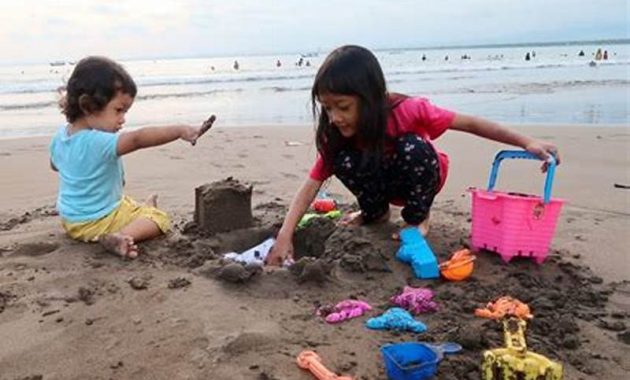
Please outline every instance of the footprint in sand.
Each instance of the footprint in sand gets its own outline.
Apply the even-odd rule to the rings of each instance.
[[[20,256],[30,256],[32,257],[41,256],[52,252],[59,248],[59,244],[55,243],[45,242],[33,242],[19,245],[16,249],[13,250],[13,255]]]
[[[299,176],[295,175],[296,174],[281,172],[283,173],[279,173],[285,178],[289,178],[292,179],[300,178]]]
[[[275,338],[266,334],[255,332],[242,332],[233,339],[222,347],[222,349],[225,353],[236,356],[251,351],[262,351],[266,348],[274,346],[276,342]]]

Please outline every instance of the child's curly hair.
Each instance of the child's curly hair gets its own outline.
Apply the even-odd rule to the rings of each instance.
[[[103,110],[108,103],[120,92],[135,98],[137,91],[136,84],[124,68],[119,64],[106,57],[91,56],[85,58],[78,62],[71,75],[61,99],[59,105],[68,122],[72,123],[84,116]]]

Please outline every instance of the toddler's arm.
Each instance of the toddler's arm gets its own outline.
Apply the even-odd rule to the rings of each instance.
[[[189,142],[194,145],[199,137],[209,129],[214,121],[214,115],[199,127],[194,127],[187,125],[176,125],[160,127],[147,127],[132,131],[122,133],[118,139],[117,148],[118,157],[132,152],[136,150],[151,147],[162,145],[178,139],[182,139]]]
[[[275,245],[267,258],[267,264],[272,265],[282,265],[285,259],[292,256],[292,238],[299,221],[304,215],[308,208],[315,198],[322,184],[322,181],[316,181],[308,177],[295,196],[286,215],[281,228],[278,234]]]
[[[550,154],[554,155],[558,164],[560,163],[560,158],[557,147],[554,144],[525,136],[491,121],[481,118],[467,115],[457,114],[451,124],[450,128],[455,130],[464,131],[482,137],[496,141],[520,147],[538,156],[543,160],[547,160]]]

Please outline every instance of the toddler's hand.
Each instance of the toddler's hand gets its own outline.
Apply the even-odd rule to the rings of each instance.
[[[211,115],[206,121],[204,121],[199,129],[198,133],[196,138],[192,143],[192,145],[196,145],[196,140],[197,139],[207,132],[212,126],[215,120],[216,120],[216,116],[215,115]]]
[[[558,149],[554,144],[550,143],[540,140],[534,140],[525,147],[525,150],[539,157],[545,161],[541,167],[541,172],[546,172],[549,158],[552,154],[555,158],[557,166],[561,161]]]
[[[210,129],[216,119],[215,115],[212,115],[199,127],[184,126],[180,138],[191,143],[194,147],[198,138],[200,137]]]

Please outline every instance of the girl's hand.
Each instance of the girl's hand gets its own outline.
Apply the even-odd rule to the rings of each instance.
[[[547,172],[548,161],[550,156],[555,156],[556,164],[559,165],[561,161],[558,149],[554,144],[550,143],[540,140],[533,140],[525,146],[525,150],[539,157],[545,161],[541,167],[542,172]]]
[[[287,259],[293,259],[293,244],[291,238],[285,239],[278,237],[272,249],[268,255],[266,259],[266,265],[275,266],[282,266]]]

